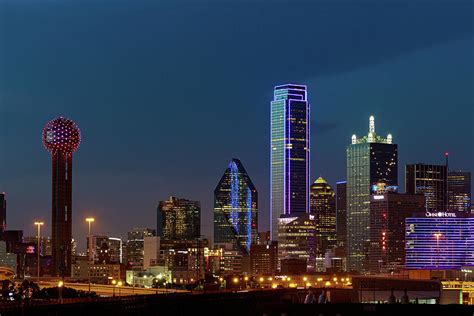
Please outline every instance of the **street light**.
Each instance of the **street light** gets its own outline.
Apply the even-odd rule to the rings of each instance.
[[[58,293],[59,303],[61,304],[63,303],[62,294],[62,288],[64,284],[63,281],[59,281],[58,284]]]
[[[85,221],[88,222],[88,230],[89,256],[88,275],[88,291],[90,295],[91,289],[91,278],[90,273],[91,263],[93,260],[92,244],[91,233],[91,223],[95,221],[95,218],[89,217],[90,218],[86,218]]]
[[[115,286],[117,282],[116,280],[112,280],[113,290],[113,297],[115,297]]]
[[[439,252],[440,254],[439,247],[439,239],[442,235],[442,234],[438,232],[439,233],[435,233],[434,236],[436,237],[437,245],[437,263],[436,265],[438,269],[439,267]]]
[[[121,291],[122,281],[118,281],[117,285],[119,289],[119,296],[121,296]]]
[[[45,223],[38,221],[33,223],[35,224],[33,225],[37,225],[37,281],[39,285],[40,273],[40,227]]]

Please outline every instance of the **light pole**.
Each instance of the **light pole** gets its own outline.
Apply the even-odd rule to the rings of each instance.
[[[93,253],[91,245],[92,245],[91,232],[91,223],[95,221],[95,219],[91,217],[87,218],[86,217],[85,221],[88,222],[88,236],[89,256],[88,275],[88,291],[90,295],[91,289],[91,278],[90,274],[91,264],[93,260]]]
[[[113,297],[115,297],[115,286],[117,282],[115,281],[117,280],[112,280],[113,290]]]
[[[121,296],[121,291],[122,281],[118,281],[117,285],[119,289],[119,294],[117,295]]]
[[[436,265],[438,269],[439,267],[439,257],[440,253],[439,248],[439,239],[442,235],[442,234],[438,232],[439,233],[435,233],[434,236],[436,237],[437,245],[437,263]]]
[[[64,284],[63,281],[59,281],[58,284],[58,292],[59,304],[62,304],[63,303],[62,292],[62,288]]]
[[[36,221],[38,222],[34,222],[34,225],[37,225],[37,281],[39,287],[40,271],[40,227],[45,224],[44,223],[40,221]]]

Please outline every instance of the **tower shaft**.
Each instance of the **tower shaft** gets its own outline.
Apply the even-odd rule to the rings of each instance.
[[[57,276],[71,276],[71,251],[72,229],[72,153],[66,153],[59,151],[52,154],[52,245],[52,275]]]

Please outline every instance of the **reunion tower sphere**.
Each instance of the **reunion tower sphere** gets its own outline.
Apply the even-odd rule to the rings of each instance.
[[[58,152],[67,153],[71,153],[77,150],[78,146],[79,146],[81,137],[79,128],[75,122],[67,118],[59,117],[48,122],[44,128],[42,134],[43,144],[46,150],[51,153],[54,154]]]

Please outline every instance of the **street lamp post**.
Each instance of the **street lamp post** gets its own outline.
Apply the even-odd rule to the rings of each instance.
[[[91,264],[93,260],[93,250],[92,252],[93,247],[91,247],[92,243],[91,234],[91,223],[95,221],[95,219],[91,217],[85,219],[88,224],[88,236],[89,256],[88,275],[88,291],[90,295],[91,289],[91,277],[90,272]]]
[[[39,284],[40,274],[40,227],[45,224],[44,223],[40,221],[36,221],[38,222],[34,222],[34,225],[37,225],[37,281]]]
[[[119,289],[119,296],[121,296],[121,291],[122,281],[118,281],[117,285]]]
[[[58,292],[59,304],[62,304],[63,302],[62,293],[62,289],[64,284],[63,281],[59,281],[58,284]]]
[[[112,280],[113,290],[113,297],[115,297],[115,286],[117,282],[115,281],[117,280]]]
[[[439,244],[439,239],[442,235],[442,234],[438,232],[439,233],[435,233],[434,236],[436,237],[437,245],[437,260],[436,267],[439,268],[439,257],[440,253]]]

